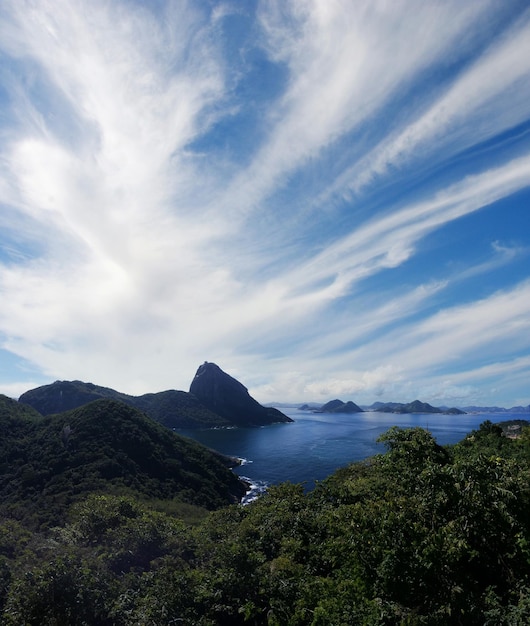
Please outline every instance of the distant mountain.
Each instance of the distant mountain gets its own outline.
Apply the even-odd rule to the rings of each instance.
[[[335,399],[326,403],[320,407],[319,412],[333,412],[344,405],[345,403],[341,400],[337,399]]]
[[[450,408],[444,409],[441,411],[445,414],[459,415],[466,414],[466,412],[456,407],[452,407]]]
[[[314,412],[325,413],[358,413],[364,410],[351,401],[344,402],[344,401],[337,399],[328,402],[317,409],[312,409],[307,405],[303,405],[308,408],[302,410],[313,410]]]
[[[396,409],[404,405],[399,403],[393,402],[386,402],[386,403],[377,401],[379,402],[375,402],[371,405],[364,407],[365,409],[378,412],[382,409]]]
[[[234,378],[228,375],[214,363],[206,362],[198,368],[190,387],[190,392],[205,406],[216,414],[238,426],[257,426],[281,422],[291,422],[294,421],[276,408],[263,406],[250,396],[246,387]]]
[[[435,407],[427,403],[416,400],[407,404],[391,402],[386,403],[378,402],[373,403],[369,408],[369,410],[380,412],[391,413],[409,414],[416,413],[431,413],[435,414],[439,413],[450,414],[464,414],[464,411],[457,408],[450,408],[448,409]]]
[[[207,403],[200,400],[196,394],[183,391],[171,390],[137,396],[128,395],[109,388],[79,381],[57,381],[53,384],[42,386],[26,392],[19,397],[19,404],[31,406],[43,416],[59,413],[83,406],[97,399],[115,399],[140,410],[156,421],[170,428],[209,428],[239,426],[258,426],[281,421],[292,421],[277,409],[263,407],[250,397],[246,389],[234,379],[230,379],[238,384],[223,385],[225,400],[218,403],[221,412],[212,409]],[[226,377],[231,378],[215,366]],[[234,397],[229,399],[231,393]]]
[[[212,510],[237,501],[246,493],[246,486],[230,469],[236,462],[189,439],[180,436],[152,420],[136,409],[116,400],[102,399],[63,413],[43,418],[22,414],[15,403],[2,414],[3,425],[8,418],[17,429],[17,437],[3,437],[0,442],[0,515],[21,519],[32,526],[54,524],[63,517],[71,504],[92,492],[132,494],[145,499],[175,500]]]
[[[449,408],[444,406],[440,407],[431,407],[431,411],[427,410],[413,411],[405,410],[405,408],[410,408],[418,403],[426,408],[430,406],[426,403],[419,403],[419,400],[409,404],[404,404],[392,402],[383,403],[381,402],[374,402],[372,405],[364,407],[364,409],[381,412],[395,412],[399,413],[418,412],[439,412],[447,414],[482,413],[508,413],[525,414],[530,415],[530,406],[517,406],[509,408],[494,406],[487,407],[483,406],[466,406],[458,408],[453,407]]]
[[[475,405],[463,407],[463,410],[469,413],[510,413],[523,414],[530,415],[530,405],[526,406],[515,406],[510,408],[506,408],[495,406],[475,406]]]

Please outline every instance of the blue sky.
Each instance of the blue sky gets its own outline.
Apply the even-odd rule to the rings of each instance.
[[[208,359],[242,381],[259,401],[325,401],[337,397],[363,403],[420,399],[439,405],[530,404],[530,8],[527,1],[321,0],[234,1],[4,0],[0,8],[0,392],[11,396],[58,379],[80,379],[135,394],[172,388],[187,389],[199,364]]]

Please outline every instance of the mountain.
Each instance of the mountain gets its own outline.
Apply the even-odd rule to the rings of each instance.
[[[320,407],[319,412],[332,412],[341,407],[345,405],[343,401],[338,399],[335,399],[328,402]]]
[[[233,426],[232,421],[221,416],[207,408],[193,395],[184,391],[169,390],[156,393],[150,393],[132,398],[131,405],[143,411],[155,420],[170,428],[213,428]]]
[[[121,393],[109,388],[75,380],[73,381],[59,381],[30,390],[22,394],[19,399],[19,403],[31,406],[44,416],[57,413],[61,413],[84,405],[99,399],[115,399],[130,404],[133,397]]]
[[[384,402],[374,402],[372,405],[364,407],[368,410],[380,412],[412,413],[417,412],[426,412],[452,414],[479,413],[501,413],[530,414],[530,405],[526,406],[515,406],[507,409],[502,407],[494,406],[479,406],[471,405],[458,408],[438,407],[433,407],[426,403],[420,403],[417,399],[414,403],[405,404],[392,402],[382,403]],[[405,410],[406,407],[410,408],[414,405],[418,406],[421,405],[425,407],[425,410]],[[428,410],[429,406],[433,410]]]
[[[351,401],[344,402],[338,399],[335,399],[328,402],[315,411],[321,413],[353,413],[364,412],[361,408]]]
[[[397,409],[404,405],[399,403],[393,402],[374,402],[372,405],[364,407],[368,410],[380,412],[382,409]],[[383,412],[387,412],[389,411],[381,411]]]
[[[298,406],[299,410],[310,411],[316,413],[357,413],[365,411],[353,402],[349,401],[345,402],[339,399],[335,399],[328,402],[323,405],[319,405],[315,403],[308,403]]]
[[[183,391],[171,390],[137,396],[133,396],[105,387],[76,380],[72,381],[59,381],[30,390],[20,396],[19,404],[31,406],[43,416],[59,413],[79,407],[99,399],[115,399],[140,410],[153,419],[170,428],[211,428],[241,426],[259,426],[277,422],[293,421],[275,408],[263,407],[250,397],[245,387],[240,383],[226,374],[214,364],[207,364],[215,373],[214,377],[209,374],[197,384],[192,383],[193,393]],[[214,392],[207,391],[207,380],[212,380]],[[198,398],[197,390],[205,399]]]
[[[214,363],[206,362],[199,367],[191,384],[190,391],[204,406],[237,426],[258,426],[281,422],[292,422],[293,420],[275,408],[263,406],[250,396],[246,387],[234,378],[230,376]]]
[[[508,409],[507,408],[507,412],[512,413],[521,413],[530,414],[530,405],[526,406],[515,406]]]
[[[246,493],[246,486],[230,469],[236,462],[189,439],[180,436],[152,420],[137,409],[112,399],[101,399],[66,412],[38,419],[20,413],[20,408],[13,405],[7,417],[18,427],[18,438],[3,438],[0,442],[0,515],[18,518],[33,526],[55,524],[63,518],[70,505],[92,492],[131,494],[144,499],[172,500],[212,509],[236,502]]]

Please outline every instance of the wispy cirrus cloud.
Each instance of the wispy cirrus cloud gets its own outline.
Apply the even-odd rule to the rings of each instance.
[[[318,296],[323,299],[341,296],[353,283],[381,270],[402,264],[413,254],[415,244],[433,230],[447,223],[488,206],[497,200],[527,187],[530,179],[530,157],[521,157],[502,166],[464,179],[446,189],[432,193],[427,200],[392,211],[357,228],[352,233],[330,245],[322,252],[286,276],[286,282],[303,289],[328,281],[324,288],[310,290],[307,301]]]
[[[502,37],[499,41],[494,41],[476,61],[464,69],[456,80],[448,85],[445,91],[431,104],[413,120],[408,120],[404,127],[393,131],[390,136],[386,137],[335,182],[333,188],[337,191],[348,189],[356,193],[382,176],[404,168],[413,162],[423,168],[427,156],[431,166],[524,122],[528,119],[530,108],[530,60],[530,11],[526,11]]]
[[[342,137],[376,118],[381,110],[398,91],[409,88],[417,75],[433,64],[446,64],[448,56],[455,57],[455,46],[473,23],[481,23],[481,18],[490,5],[447,3],[443,5],[413,2],[393,6],[383,2],[363,3],[354,10],[348,1],[282,3],[273,0],[261,3],[260,20],[264,35],[261,41],[273,60],[285,66],[288,76],[286,91],[268,113],[271,131],[247,168],[237,175],[228,190],[229,201],[244,210],[255,206],[284,183],[294,172]],[[356,138],[347,149],[354,151],[350,158],[358,159],[366,147]],[[404,11],[408,20],[401,20]]]

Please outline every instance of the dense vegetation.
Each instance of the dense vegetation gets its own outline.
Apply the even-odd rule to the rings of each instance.
[[[245,487],[229,468],[233,461],[163,427],[135,409],[115,400],[99,400],[79,408],[55,416],[37,417],[30,408],[5,399],[0,406],[2,433],[0,449],[0,514],[19,520],[32,529],[62,523],[70,506],[93,492],[129,494],[146,499],[173,500],[209,509],[217,508],[238,500],[245,492]]]
[[[130,496],[90,495],[72,505],[68,517],[56,528],[31,531],[26,524],[4,516],[0,522],[0,603],[5,626],[34,625],[70,625],[158,626],[170,624],[215,625],[292,625],[469,624],[522,625],[530,622],[530,435],[527,428],[518,440],[504,437],[500,428],[487,422],[458,445],[448,448],[438,446],[427,430],[393,428],[382,437],[388,452],[340,470],[307,494],[301,485],[281,484],[249,506],[234,505],[221,508],[192,525],[167,512],[160,512]]]

